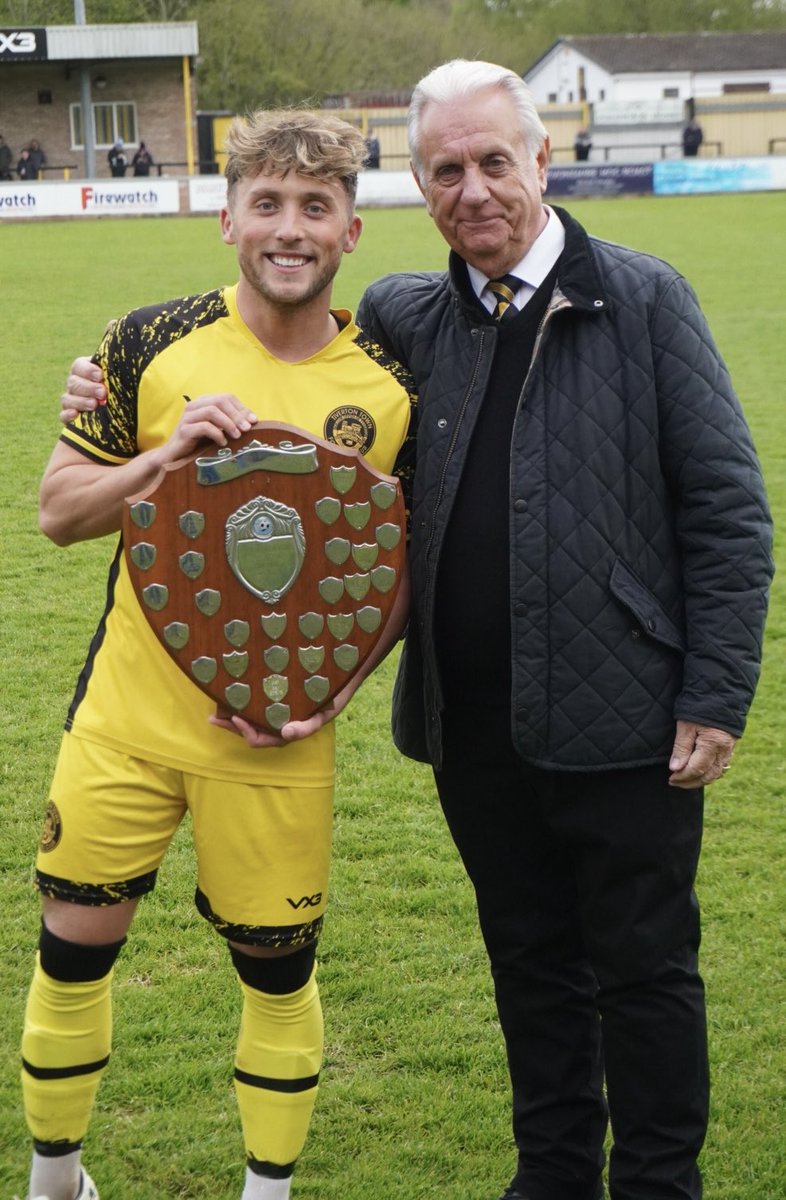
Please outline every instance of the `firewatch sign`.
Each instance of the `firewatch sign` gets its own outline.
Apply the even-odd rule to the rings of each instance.
[[[179,180],[175,179],[150,179],[143,181],[136,179],[115,179],[81,183],[77,182],[41,181],[4,183],[0,189],[0,225],[4,218],[98,217],[136,215],[177,214],[180,210]],[[141,181],[145,186],[139,187]]]
[[[21,29],[0,29],[0,61],[16,61],[47,60],[47,38],[46,29],[42,27],[33,27]]]

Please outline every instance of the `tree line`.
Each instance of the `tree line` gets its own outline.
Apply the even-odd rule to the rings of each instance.
[[[88,23],[197,20],[201,53],[196,67],[199,108],[240,112],[259,107],[304,103],[320,105],[329,95],[351,93],[406,93],[429,68],[451,57],[484,58],[524,72],[560,35],[650,33],[783,29],[786,24],[786,0],[605,0],[601,5],[595,0],[342,0],[339,6],[332,0],[84,0]],[[74,20],[74,0],[0,0],[0,26],[71,24]]]

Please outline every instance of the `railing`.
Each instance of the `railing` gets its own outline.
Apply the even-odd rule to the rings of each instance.
[[[383,155],[382,154],[380,164],[381,169],[391,169],[408,170],[410,161],[408,153]],[[166,168],[184,168],[180,173],[185,173],[188,164],[184,162],[156,162],[152,166],[160,177]],[[218,163],[214,160],[208,160],[197,163],[201,174],[220,174]],[[394,169],[393,164],[394,162],[398,164]]]
[[[710,147],[715,147],[716,151],[714,157],[722,157],[722,143],[719,141],[703,141],[699,154],[703,150]]]
[[[165,168],[184,168],[177,173],[184,174],[188,168],[188,163],[183,161],[177,162],[173,161],[171,162],[156,162],[152,164],[156,171],[159,177],[163,175]],[[219,174],[218,163],[214,160],[206,160],[197,162],[200,174]]]
[[[65,181],[70,179],[72,171],[76,172],[79,169],[77,164],[44,164],[39,171],[38,178],[43,179],[47,172],[62,172],[62,177]]]
[[[611,154],[636,150],[658,150],[660,159],[671,157],[682,157],[682,148],[680,143],[674,142],[650,142],[648,143],[618,143],[604,146],[593,143],[591,150],[591,157],[599,154],[603,154],[603,162],[609,162]],[[552,160],[557,155],[566,155],[573,160],[575,152],[573,146],[567,147],[552,147],[551,154]],[[720,157],[722,153],[722,143],[718,141],[704,141],[701,150],[715,148],[715,156]]]
[[[410,158],[408,153],[403,152],[398,154],[381,154],[380,159],[380,170],[409,170]]]
[[[70,180],[72,172],[80,171],[78,164],[71,163],[67,164],[45,164],[40,168],[37,179],[42,180],[47,173],[61,172],[63,180]],[[151,175],[154,169],[158,176],[162,176],[165,168],[182,168],[181,175],[189,168],[187,162],[164,162],[151,164]],[[201,174],[218,174],[218,168],[216,160],[208,160],[197,163]],[[131,163],[128,165],[127,175],[132,175]],[[17,174],[16,169],[10,168],[13,175]]]

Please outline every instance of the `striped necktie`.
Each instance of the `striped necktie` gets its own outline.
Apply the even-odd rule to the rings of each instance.
[[[496,297],[496,306],[493,312],[494,319],[499,321],[505,318],[506,314],[510,317],[515,316],[517,310],[513,302],[514,296],[522,281],[514,275],[507,274],[499,279],[492,280],[486,285],[488,290]]]

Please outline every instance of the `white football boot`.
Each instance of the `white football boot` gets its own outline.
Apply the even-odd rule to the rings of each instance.
[[[94,1183],[87,1173],[82,1168],[81,1175],[81,1184],[75,1200],[100,1200],[98,1191]],[[50,1200],[46,1195],[42,1195],[30,1199],[32,1200]]]

